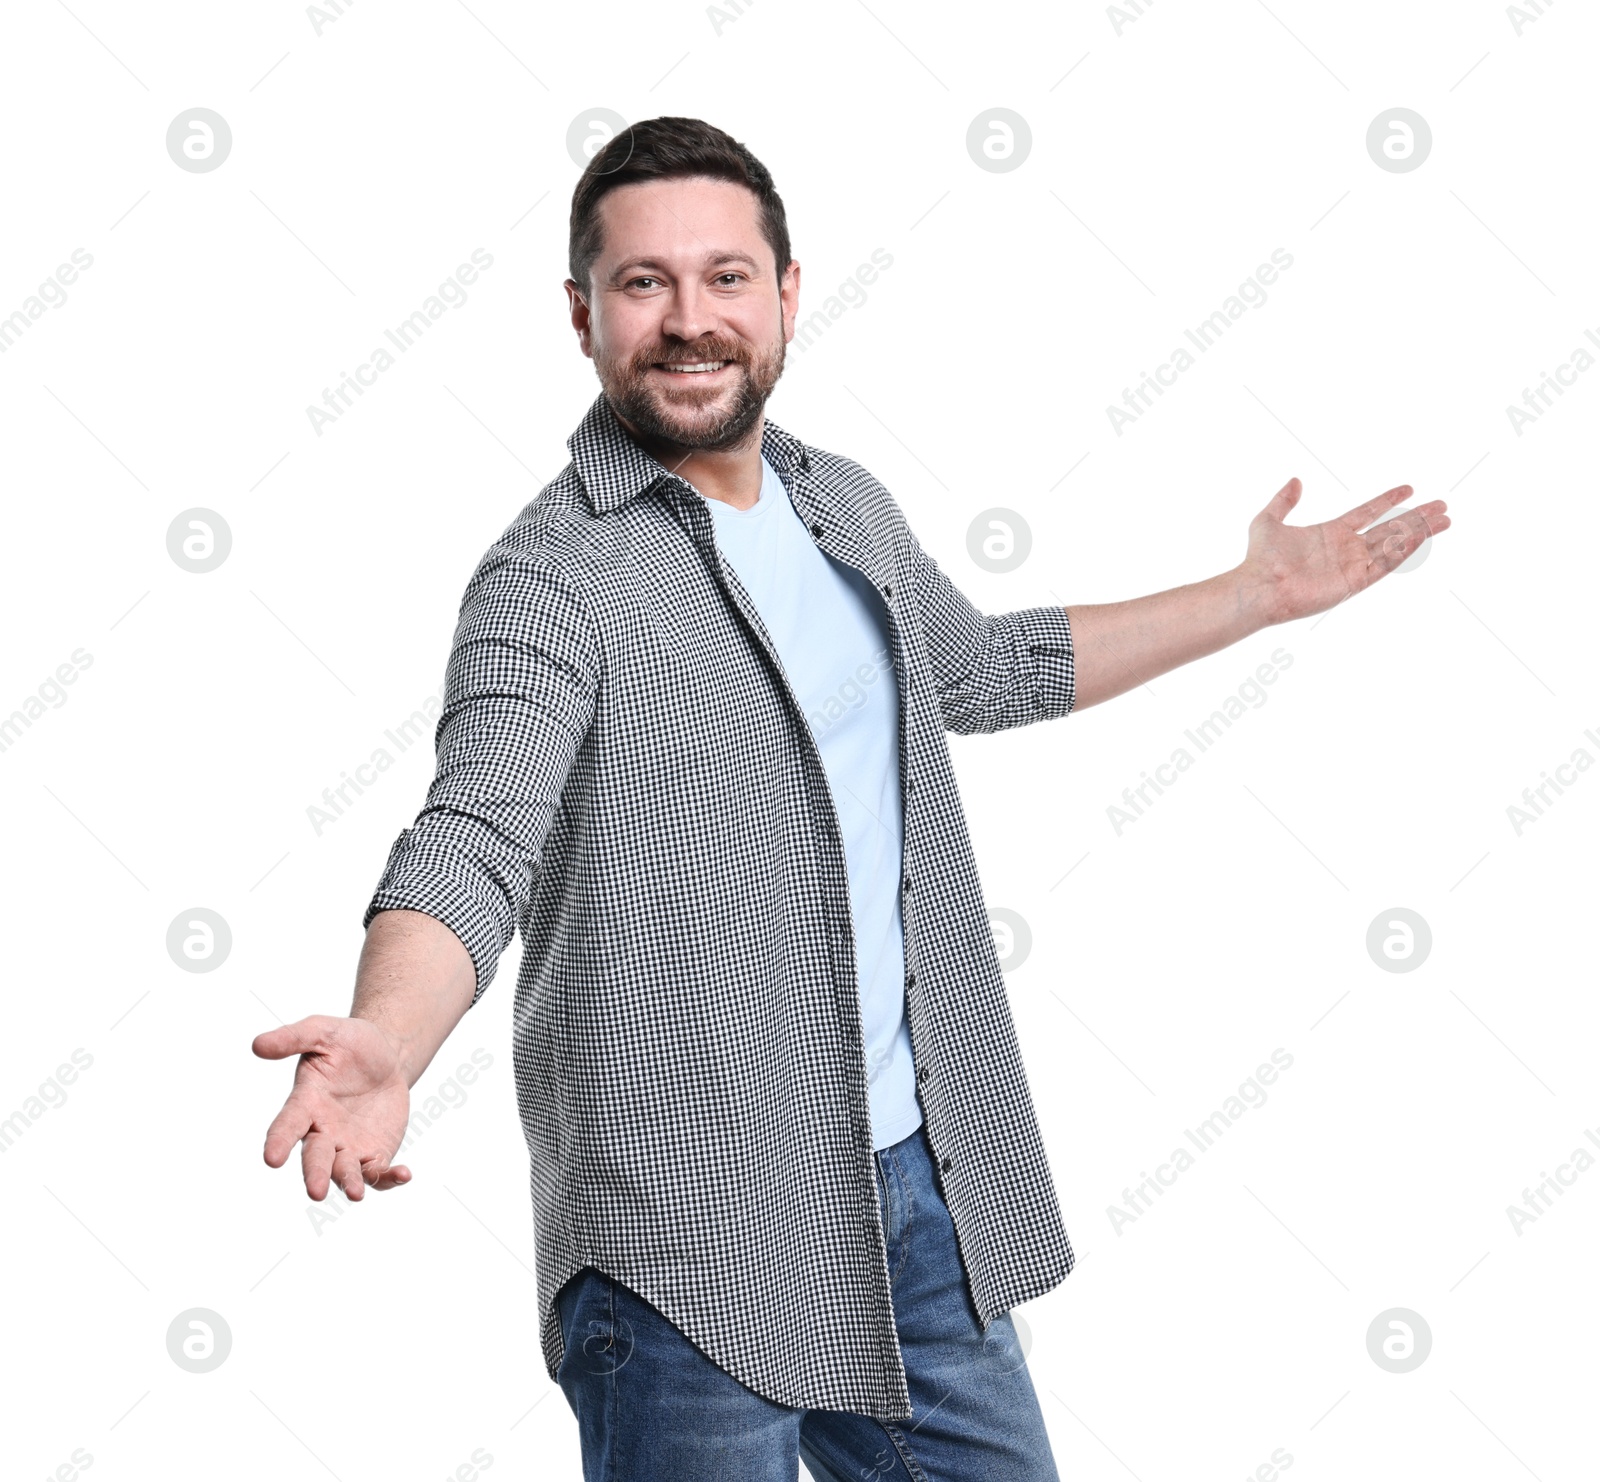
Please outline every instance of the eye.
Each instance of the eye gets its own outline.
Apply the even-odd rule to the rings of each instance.
[[[659,283],[659,280],[650,275],[644,275],[630,281],[626,286],[630,288],[641,283]]]

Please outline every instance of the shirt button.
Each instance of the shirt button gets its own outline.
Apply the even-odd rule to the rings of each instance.
[[[886,584],[883,589],[884,595],[886,599],[892,600],[892,588],[890,585]]]
[[[909,874],[904,877],[903,886],[903,891],[908,894],[912,891],[912,882]]]
[[[922,1066],[917,1068],[916,1078],[919,1083],[925,1083],[928,1075],[928,1071],[926,1066]]]
[[[940,1166],[942,1172],[949,1172],[953,1165],[952,1160],[947,1156],[942,1159]]]
[[[823,532],[823,527],[819,524],[813,523],[809,529],[814,538],[821,539]]]
[[[906,978],[906,987],[914,987],[916,980],[916,975],[914,971],[908,971]]]

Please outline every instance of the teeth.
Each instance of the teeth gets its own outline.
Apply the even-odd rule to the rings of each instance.
[[[676,373],[700,373],[718,370],[729,362],[723,361],[709,361],[705,362],[665,363],[661,368]]]

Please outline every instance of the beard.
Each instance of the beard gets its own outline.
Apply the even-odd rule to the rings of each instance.
[[[780,335],[774,346],[754,347],[741,340],[717,338],[671,342],[645,347],[624,362],[595,353],[594,362],[603,390],[614,412],[640,436],[682,448],[725,451],[740,446],[750,437],[783,370],[786,346]],[[678,374],[681,386],[665,381],[653,368],[660,361],[697,359],[730,361],[732,381],[716,387],[697,386],[694,374]]]

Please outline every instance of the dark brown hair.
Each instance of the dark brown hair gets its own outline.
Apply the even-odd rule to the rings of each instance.
[[[590,159],[573,192],[569,228],[569,274],[587,296],[590,289],[589,273],[603,246],[598,204],[605,195],[616,188],[641,181],[703,176],[741,184],[753,192],[759,206],[763,236],[773,252],[779,279],[792,257],[784,206],[767,169],[746,146],[702,119],[661,117],[625,126]]]

